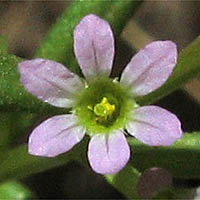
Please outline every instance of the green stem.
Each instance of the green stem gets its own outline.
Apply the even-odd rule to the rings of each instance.
[[[127,165],[123,170],[118,173],[114,175],[105,175],[105,179],[114,187],[128,198],[131,199],[140,199],[137,188],[138,182],[141,174],[133,167],[131,165]]]

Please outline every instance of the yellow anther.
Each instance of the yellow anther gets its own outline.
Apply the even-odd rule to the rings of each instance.
[[[104,96],[102,100],[98,105],[97,103],[94,107],[94,113],[98,116],[106,118],[109,116],[111,116],[115,110],[115,105],[111,105],[108,101],[109,100],[105,97]]]

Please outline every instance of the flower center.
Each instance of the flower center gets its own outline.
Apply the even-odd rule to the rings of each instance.
[[[93,109],[91,106],[88,106],[88,109],[93,111],[96,116],[96,121],[99,123],[105,122],[109,118],[111,118],[113,113],[115,110],[115,105],[113,104],[111,105],[108,100],[107,97],[103,97],[103,98],[100,103],[96,104]]]
[[[111,79],[103,77],[99,77],[94,80],[88,83],[87,87],[83,91],[79,91],[77,95],[77,101],[74,109],[77,116],[81,125],[85,127],[90,135],[104,133],[108,133],[114,130],[124,128],[125,124],[130,120],[130,112],[134,108],[135,102],[131,96],[128,88],[124,88],[120,83]]]

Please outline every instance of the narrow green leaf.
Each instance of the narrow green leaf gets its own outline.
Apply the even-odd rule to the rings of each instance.
[[[120,192],[126,196],[127,198],[132,199],[140,199],[139,197],[137,185],[139,180],[140,174],[135,168],[129,165],[123,169],[123,170],[118,173],[114,175],[105,175],[106,180],[114,187]]]
[[[24,200],[28,199],[35,198],[35,195],[26,187],[20,183],[16,181],[7,181],[9,182],[2,183],[0,186],[0,199],[7,199],[12,200],[10,199]]]
[[[178,63],[175,70],[173,74],[165,84],[157,90],[143,97],[138,98],[138,103],[141,105],[151,104],[152,103],[167,95],[183,85],[185,83],[191,79],[199,75],[200,73],[200,37],[197,37],[195,40],[184,49],[181,52],[178,59]]]
[[[143,144],[135,139],[129,139],[129,143],[132,149],[132,158],[131,163],[138,171],[142,172],[146,169],[154,167],[158,167],[166,169],[173,174],[173,176],[181,178],[200,178],[200,158],[199,160],[200,154],[200,132],[195,132],[197,133],[187,134],[180,140],[173,145],[168,147],[151,147]]]
[[[75,26],[79,23],[82,18],[88,14],[92,13],[102,17],[106,20],[113,26],[114,32],[118,35],[120,34],[127,21],[131,16],[136,8],[140,5],[141,1],[118,1],[114,0],[104,1],[99,1],[89,0],[87,1],[76,1],[65,11],[61,17],[53,27],[52,31],[49,33],[41,46],[36,53],[36,57],[40,57],[49,59],[57,61],[65,64],[68,68],[77,73],[80,74],[80,70],[74,55],[73,46],[73,33]]]

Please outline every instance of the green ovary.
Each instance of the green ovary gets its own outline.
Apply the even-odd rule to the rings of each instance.
[[[129,90],[123,87],[117,82],[107,78],[98,78],[93,81],[91,81],[85,89],[77,94],[77,100],[75,108],[74,106],[75,113],[79,119],[80,125],[84,126],[87,130],[88,134],[92,135],[98,133],[108,133],[112,131],[117,129],[124,128],[125,124],[130,120],[130,113],[136,104],[130,94]]]

